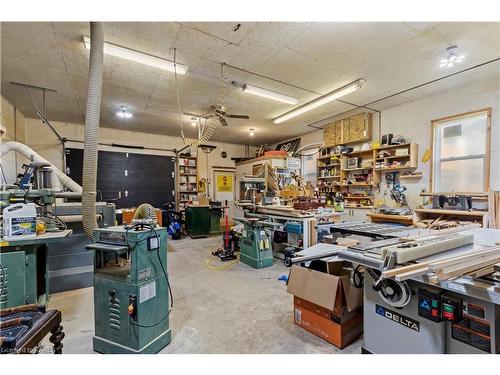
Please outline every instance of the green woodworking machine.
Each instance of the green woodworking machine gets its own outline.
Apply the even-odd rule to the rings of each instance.
[[[235,220],[243,223],[244,227],[242,233],[240,252],[240,261],[256,269],[273,266],[273,254],[271,240],[270,229],[280,225],[275,223],[267,222],[252,218],[235,218]]]
[[[53,190],[43,189],[23,190],[13,186],[8,189],[0,191],[0,303],[0,309],[27,304],[47,304],[49,291],[48,250],[49,244],[63,240],[73,232],[65,227],[52,212],[56,194]],[[46,230],[46,234],[36,235],[36,226],[38,222],[43,222]],[[30,210],[30,214],[23,213]],[[10,236],[4,236],[8,232]]]
[[[93,339],[94,350],[101,353],[157,353],[171,342],[171,331],[169,327],[169,316],[172,305],[172,296],[167,273],[167,228],[154,227],[154,224],[140,223],[129,226],[118,226],[96,229],[94,233],[94,243],[86,247],[95,252],[94,265],[94,293],[95,335]]]

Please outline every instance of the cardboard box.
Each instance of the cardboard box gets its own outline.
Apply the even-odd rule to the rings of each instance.
[[[344,262],[327,262],[327,272],[321,272],[298,266],[293,266],[290,272],[287,291],[295,296],[324,308],[331,312],[341,323],[350,317],[348,313],[355,310],[363,304],[363,290],[355,287],[351,284],[349,272],[343,268]]]
[[[308,302],[294,296],[294,323],[304,329],[314,334],[341,349],[354,342],[357,338],[361,336],[363,329],[363,315],[355,311],[355,316],[341,324],[335,322],[324,315],[328,310],[318,313],[311,311],[303,306],[304,302],[307,304]],[[324,308],[318,306],[319,310]]]
[[[344,262],[327,262],[325,273],[299,266],[293,266],[290,273],[287,291],[294,295],[294,323],[299,326],[340,348],[343,348],[358,338],[363,333],[363,320],[360,308],[363,302],[363,290],[355,287],[350,283],[349,271],[343,268]]]

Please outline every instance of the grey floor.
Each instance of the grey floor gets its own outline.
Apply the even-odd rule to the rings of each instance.
[[[289,273],[278,259],[272,267],[256,270],[240,262],[225,271],[213,271],[206,268],[206,262],[211,256],[210,252],[219,246],[221,240],[219,236],[204,239],[185,239],[169,242],[168,269],[174,296],[174,308],[171,314],[170,324],[172,331],[172,343],[160,352],[163,353],[360,353],[361,339],[357,341],[342,351],[293,324],[292,307],[292,296],[287,293],[285,283],[277,280],[280,275]],[[64,341],[64,353],[92,353],[93,319],[93,288],[88,288],[50,295],[49,307],[62,310],[64,330],[66,334]],[[44,346],[50,347],[48,340]]]

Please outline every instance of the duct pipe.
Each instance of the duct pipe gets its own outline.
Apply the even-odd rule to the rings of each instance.
[[[94,229],[97,228],[96,213],[96,185],[98,148],[98,132],[100,116],[102,92],[103,72],[103,24],[100,22],[90,22],[90,42],[91,46],[90,50],[89,73],[88,90],[85,123],[84,152],[82,183],[83,181],[82,204],[83,227],[85,233],[88,238],[92,238]]]
[[[27,158],[31,161],[39,163],[49,164],[54,172],[53,183],[54,188],[56,188],[58,184],[54,180],[55,177],[58,180],[60,184],[68,188],[73,192],[81,194],[82,190],[82,187],[63,172],[56,167],[49,161],[40,155],[29,147],[19,142],[13,141],[1,143],[0,154],[0,159],[9,152],[13,151],[18,152]]]

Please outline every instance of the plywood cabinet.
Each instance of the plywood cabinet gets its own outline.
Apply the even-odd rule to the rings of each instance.
[[[349,126],[348,124],[349,134],[346,143],[366,141],[371,139],[371,119],[372,115],[369,113],[364,113],[349,118]]]
[[[343,124],[345,121],[346,120],[341,120],[336,122],[335,121],[334,127],[335,131],[335,135],[334,139],[335,145],[341,144],[342,142],[342,130]]]
[[[362,113],[346,119],[343,119],[327,125],[324,128],[324,142],[327,147],[336,145],[356,143],[371,140],[372,132],[372,113]]]

